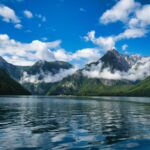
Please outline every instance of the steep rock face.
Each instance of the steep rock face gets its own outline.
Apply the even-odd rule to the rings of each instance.
[[[1,57],[0,58],[0,68],[6,71],[6,73],[7,71],[9,75],[13,78],[17,80],[19,79],[21,74],[20,75],[20,71],[18,67],[9,63],[6,61]]]
[[[113,50],[108,51],[104,56],[97,61],[86,65],[84,69],[82,70],[91,70],[91,68],[95,67],[95,68],[97,67],[97,71],[98,69],[100,73],[101,72],[105,69],[108,68],[112,73],[117,70],[118,71],[122,71],[126,72],[131,68],[131,64],[130,63],[132,62],[127,61],[127,56],[125,59],[125,56],[119,53],[117,50],[113,49]],[[97,66],[100,66],[99,69]],[[129,58],[128,59],[129,61]]]
[[[10,77],[6,71],[1,69],[0,70],[0,95],[30,95],[30,93],[18,83]]]
[[[123,56],[117,51],[116,50],[112,50],[110,51],[109,51],[100,59],[103,63],[103,68],[110,67],[111,71],[117,70],[122,71],[128,71],[130,67],[130,66]]]

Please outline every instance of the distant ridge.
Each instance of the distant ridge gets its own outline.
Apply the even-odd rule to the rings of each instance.
[[[6,72],[7,76],[9,73],[9,78],[16,82],[17,81],[24,87],[29,90],[32,94],[39,95],[63,95],[94,96],[126,96],[149,96],[149,90],[150,92],[149,85],[150,85],[149,80],[148,68],[147,67],[150,62],[150,57],[144,57],[133,55],[124,55],[120,53],[115,49],[106,52],[106,54],[97,61],[90,63],[86,65],[81,69],[73,71],[74,66],[67,62],[61,61],[56,61],[50,62],[42,60],[37,61],[31,66],[16,66],[6,62],[1,56],[0,59],[0,68]],[[110,78],[114,75],[114,76],[118,78]],[[4,82],[1,79],[0,83]],[[136,78],[137,74],[139,76]],[[146,68],[142,67],[146,66]]]
[[[9,76],[4,70],[0,69],[0,95],[30,95],[30,92],[29,92],[18,83]]]

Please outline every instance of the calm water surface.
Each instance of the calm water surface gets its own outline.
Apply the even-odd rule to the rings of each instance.
[[[150,98],[123,98],[115,97],[117,98],[105,97],[92,99],[88,98],[81,98],[83,99],[75,98],[70,99],[68,98],[36,97],[0,97],[0,150],[67,150],[76,150],[80,149],[84,150],[97,150],[101,149],[108,150],[113,150],[117,149],[122,150],[129,149],[142,150],[150,150]]]

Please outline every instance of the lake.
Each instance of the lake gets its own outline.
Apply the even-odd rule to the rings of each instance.
[[[87,97],[79,98],[75,97],[69,98],[62,97],[62,98],[55,97],[21,96],[14,96],[12,97],[0,97],[0,150],[73,150],[100,150],[98,149],[111,150],[119,149],[124,150],[128,149],[139,150],[150,150],[150,98],[146,98],[106,97]]]

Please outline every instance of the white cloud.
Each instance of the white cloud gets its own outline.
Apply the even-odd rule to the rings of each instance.
[[[130,29],[126,29],[123,33],[121,33],[117,36],[115,37],[116,41],[120,40],[125,39],[137,38],[145,36],[145,35],[147,32],[147,30],[142,28],[128,28]]]
[[[116,80],[120,80],[124,79],[134,81],[138,80],[142,80],[149,76],[150,74],[150,69],[149,71],[150,63],[150,57],[144,57],[140,59],[126,72],[122,72],[117,70],[113,72],[109,71],[112,69],[108,68],[102,69],[102,62],[98,62],[100,63],[98,65],[94,65],[88,70],[84,70],[82,71],[83,75],[88,77],[91,78],[109,79]]]
[[[101,47],[101,48],[105,50],[109,50],[113,48],[114,46],[115,48],[115,40],[113,36],[105,37],[100,37],[96,38],[95,35],[95,31],[90,31],[92,32],[88,32],[87,36],[84,37],[86,41],[91,41],[95,44]]]
[[[139,3],[135,2],[135,0],[120,0],[110,9],[105,11],[104,13],[100,18],[100,22],[105,24],[110,23],[117,22],[115,21],[120,21],[124,22],[128,32],[132,30],[132,34],[135,31],[136,33],[139,32],[137,29],[145,32],[147,26],[150,25],[150,6],[149,4],[145,5],[143,5]],[[135,30],[133,29],[136,29],[136,32]]]
[[[4,5],[0,5],[0,15],[3,19],[3,21],[8,22],[16,23],[20,23],[21,22],[17,15],[16,14],[14,10]]]
[[[110,50],[114,48],[115,48],[115,43],[121,40],[127,39],[131,39],[143,37],[149,32],[145,29],[141,28],[129,28],[127,29],[123,32],[117,35],[113,35],[106,37],[101,37],[103,36],[97,37],[95,37],[95,31],[88,32],[86,36],[83,38],[87,41],[91,41],[93,44],[97,45],[104,50]]]
[[[104,24],[113,23],[111,22],[121,21],[126,22],[129,18],[130,13],[132,13],[139,5],[139,3],[137,3],[133,0],[119,0],[113,7],[105,12],[104,13],[100,18],[100,22]]]
[[[57,60],[67,61],[71,61],[84,59],[86,60],[85,63],[88,63],[92,61],[98,60],[101,56],[100,50],[96,48],[84,48],[86,49],[76,50],[77,51],[73,53],[65,51],[64,49],[59,49],[53,52],[54,55]]]
[[[100,54],[100,50],[96,48],[86,48],[84,49],[78,50],[72,55],[72,59],[79,59],[84,58],[90,60],[88,61],[95,60],[99,59],[101,55]]]
[[[142,26],[145,26],[150,24],[150,5],[144,5],[142,8],[136,11],[136,17],[138,21],[139,22],[140,22]]]
[[[20,81],[22,83],[27,83],[25,82],[34,83],[39,83],[43,82],[48,83],[52,83],[60,81],[64,78],[70,75],[71,75],[76,72],[78,68],[73,68],[69,69],[60,69],[58,73],[54,74],[53,74],[50,72],[44,72],[42,69],[38,74],[34,75],[27,74],[27,72],[24,72],[22,77]]]
[[[119,0],[112,8],[103,13],[101,17],[100,18],[100,22],[104,24],[112,23],[117,21],[121,21],[124,22],[127,27],[134,28],[143,28],[143,30],[146,26],[150,25],[150,6],[149,4],[145,5],[143,5],[137,2],[134,1],[136,0]]]
[[[136,18],[132,18],[130,19],[128,24],[130,25],[127,25],[131,28],[134,28],[139,26],[139,20]]]
[[[122,50],[125,51],[126,51],[126,50],[128,47],[127,43],[126,45],[125,43],[122,47]]]
[[[30,19],[34,17],[33,16],[32,12],[28,10],[24,10],[24,12],[23,12],[26,17]]]
[[[51,51],[51,49],[54,49],[59,48],[61,41],[59,40],[52,42],[42,42],[38,40],[35,40],[30,43],[22,43],[13,39],[10,39],[8,35],[4,34],[1,34],[0,37],[0,56],[2,56],[6,58],[6,56],[9,56],[6,60],[11,63],[18,65],[24,65],[33,64],[35,61],[40,60],[45,60],[50,61],[54,60],[54,57]]]
[[[18,65],[31,65],[35,62],[39,60],[53,61],[56,60],[67,61],[71,61],[85,59],[85,64],[86,62],[90,62],[93,60],[97,60],[101,56],[100,53],[99,49],[95,48],[89,48],[78,50],[75,52],[74,53],[68,52],[60,47],[61,41],[59,40],[52,42],[44,42],[37,40],[35,40],[30,43],[22,43],[13,39],[10,39],[8,35],[6,34],[0,34],[0,56],[4,57],[8,62]]]
[[[137,2],[134,1],[136,0],[119,0],[113,7],[108,10],[105,11],[100,18],[100,22],[104,24],[113,23],[117,21],[121,21],[125,24],[123,32],[117,35],[110,35],[107,37],[103,37],[101,36],[97,38],[95,38],[95,32],[90,32],[90,35],[89,32],[87,36],[88,38],[87,39],[91,41],[95,44],[101,46],[103,49],[108,50],[108,48],[115,46],[115,43],[121,40],[128,39],[139,38],[143,37],[149,32],[148,27],[150,24],[150,5],[143,5]]]
[[[71,59],[71,54],[67,53],[64,49],[59,49],[55,51],[54,54],[54,55],[57,60],[66,61],[70,61],[71,60],[70,57]]]
[[[24,27],[20,24],[16,24],[15,27],[17,29],[22,29]]]

